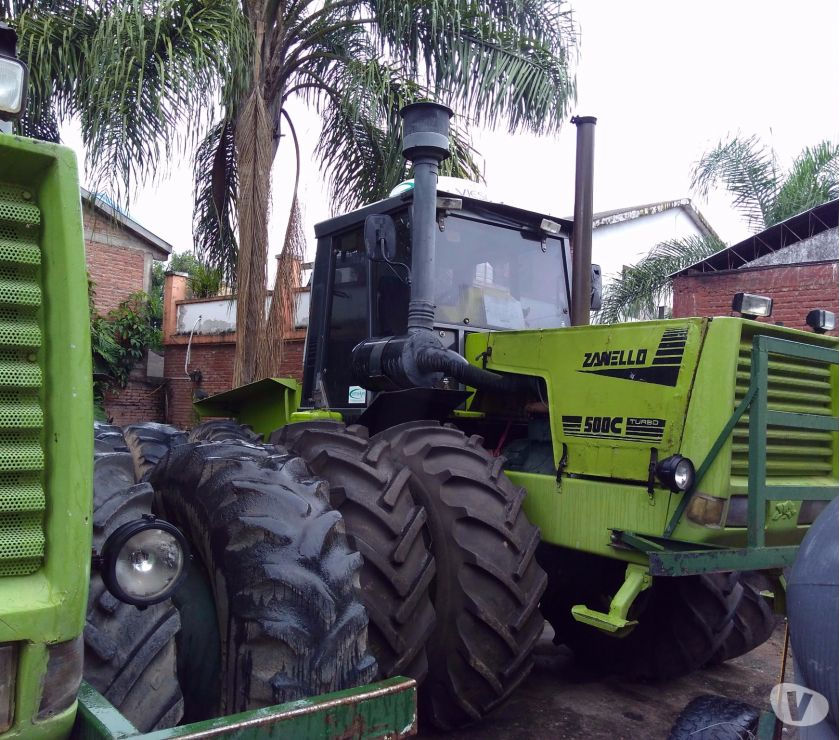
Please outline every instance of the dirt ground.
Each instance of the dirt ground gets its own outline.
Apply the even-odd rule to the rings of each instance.
[[[726,664],[702,670],[678,680],[657,684],[624,681],[617,676],[587,675],[585,669],[575,665],[567,648],[552,645],[550,626],[546,630],[537,648],[536,665],[530,676],[507,703],[491,714],[484,722],[457,733],[437,734],[421,730],[420,737],[468,740],[534,740],[538,739],[635,740],[665,740],[674,720],[685,705],[698,694],[711,693],[745,701],[759,707],[769,709],[769,691],[778,682],[784,641],[784,628],[781,623],[769,641],[752,652]],[[785,727],[784,740],[795,740],[796,732]],[[788,680],[794,680],[789,660]]]

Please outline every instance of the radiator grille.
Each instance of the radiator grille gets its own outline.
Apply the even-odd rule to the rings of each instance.
[[[796,478],[800,485],[807,485],[808,479],[821,478],[833,475],[832,433],[827,431],[797,429],[769,426],[767,434],[767,479]],[[823,415],[831,415],[831,387],[829,366],[802,359],[775,357],[771,354],[769,365],[768,392],[768,408],[772,410]],[[733,476],[744,477],[748,476],[749,419],[746,413],[738,423],[733,433],[731,472]],[[752,344],[753,336],[744,336],[741,341],[736,378],[735,407],[739,404],[749,388]]]
[[[40,212],[29,193],[22,187],[0,183],[0,576],[26,575],[35,571],[41,566],[44,556],[44,529],[45,495],[43,485],[44,456],[42,438],[44,422],[41,398],[42,374],[39,358],[42,339],[40,324],[41,289],[40,284]]]

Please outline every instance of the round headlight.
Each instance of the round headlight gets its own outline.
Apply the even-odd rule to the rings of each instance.
[[[677,493],[689,490],[693,487],[696,475],[694,466],[691,460],[680,455],[673,455],[658,463],[656,469],[657,476],[661,482],[673,492]]]
[[[691,461],[686,458],[682,458],[677,463],[674,470],[674,485],[681,491],[685,491],[690,488],[694,481],[695,474],[694,467]]]
[[[124,602],[138,606],[145,606],[161,602],[172,595],[186,573],[189,556],[189,549],[186,539],[179,529],[170,523],[150,517],[125,523],[112,533],[103,546],[102,559],[102,575],[105,585],[114,596]]]

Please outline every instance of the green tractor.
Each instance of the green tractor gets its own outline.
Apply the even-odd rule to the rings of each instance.
[[[784,609],[784,577],[806,530],[837,492],[838,339],[751,320],[769,312],[760,296],[741,295],[743,317],[697,318],[589,326],[589,312],[599,293],[591,258],[593,118],[580,118],[574,223],[437,189],[438,164],[448,155],[449,109],[421,102],[404,108],[403,152],[414,165],[414,188],[318,225],[302,383],[273,377],[197,402],[203,417],[233,417],[271,443],[300,456],[330,487],[330,504],[342,514],[351,544],[365,556],[359,579],[370,622],[370,644],[384,672],[399,671],[418,680],[421,713],[440,728],[453,728],[480,719],[506,699],[531,669],[531,650],[543,630],[543,617],[582,661],[630,676],[664,680],[741,655],[767,639],[775,624],[769,596],[778,611]]]
[[[361,555],[350,546],[341,518],[328,503],[328,483],[316,477],[298,456],[218,424],[193,430],[190,437],[165,425],[144,424],[122,429],[93,423],[89,315],[79,183],[74,154],[65,147],[11,135],[9,122],[25,108],[26,68],[15,56],[15,33],[0,22],[0,738],[259,737],[402,737],[416,731],[415,682],[398,676],[371,684],[380,672],[367,644],[368,616],[357,594]]]

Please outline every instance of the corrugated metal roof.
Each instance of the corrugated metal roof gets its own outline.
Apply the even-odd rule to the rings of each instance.
[[[838,226],[838,200],[835,199],[794,216],[745,239],[675,273],[671,277],[692,272],[711,272],[736,269],[764,255],[771,253]]]

